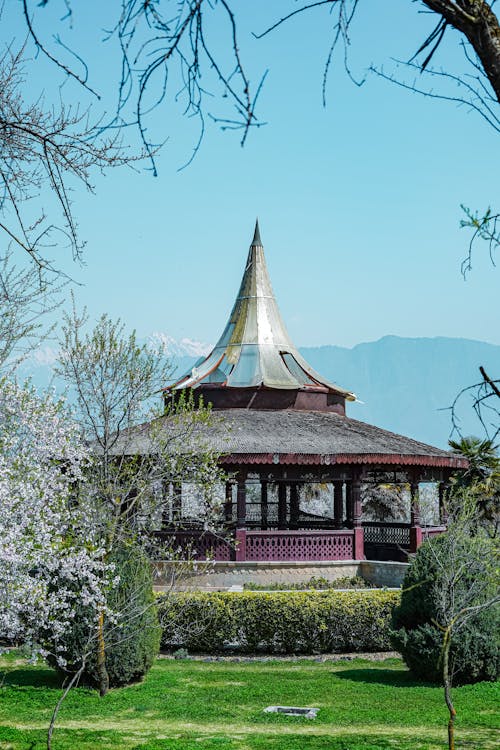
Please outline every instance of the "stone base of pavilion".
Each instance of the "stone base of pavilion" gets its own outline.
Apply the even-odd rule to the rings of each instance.
[[[155,573],[155,590],[159,592],[171,590],[173,586],[176,590],[240,590],[247,584],[256,584],[260,587],[291,584],[304,584],[312,578],[322,578],[329,582],[348,577],[361,577],[374,587],[397,588],[401,586],[408,564],[402,562],[357,560],[345,560],[341,561],[317,561],[301,562],[283,561],[209,562],[198,564],[195,571],[186,569],[182,562],[159,561],[154,563]]]

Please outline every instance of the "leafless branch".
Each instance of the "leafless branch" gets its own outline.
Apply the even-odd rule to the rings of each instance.
[[[382,69],[370,65],[370,71],[383,79],[412,92],[433,99],[451,102],[461,106],[465,106],[480,115],[495,131],[500,132],[500,115],[496,111],[498,107],[495,102],[495,108],[490,104],[491,98],[482,93],[481,83],[478,77],[470,77],[475,85],[462,76],[455,75],[444,70],[439,70],[428,68],[422,71],[420,65],[395,59],[396,64],[425,74],[429,77],[445,80],[456,85],[459,90],[463,90],[464,95],[453,95],[425,87],[417,83],[417,78],[408,83],[392,73],[388,74]]]
[[[493,442],[500,433],[500,379],[491,378],[482,366],[479,369],[482,377],[481,381],[468,386],[460,391],[454,400],[450,408],[452,424],[451,437],[455,434],[462,435],[460,423],[460,414],[463,408],[472,408],[484,433]]]
[[[107,37],[118,37],[122,55],[122,73],[119,88],[115,122],[126,123],[125,110],[135,94],[135,116],[127,124],[137,124],[143,145],[149,157],[154,175],[156,173],[155,146],[148,131],[147,115],[166,98],[170,80],[181,79],[181,86],[174,97],[175,101],[184,101],[184,114],[199,120],[200,134],[187,165],[192,161],[201,143],[204,133],[205,98],[213,95],[200,81],[207,69],[213,73],[215,84],[222,87],[224,97],[229,98],[236,113],[234,121],[242,131],[241,144],[244,145],[251,127],[260,124],[255,114],[256,96],[252,96],[250,83],[240,52],[235,15],[230,4],[224,0],[214,3],[204,0],[186,0],[180,3],[168,2],[161,5],[140,0],[123,0],[119,21]],[[219,25],[229,24],[228,47],[231,51],[231,62],[226,67],[206,31],[216,13]],[[219,115],[211,118],[219,123]]]
[[[88,74],[88,70],[84,65],[85,73],[84,77],[79,76],[73,69],[66,65],[48,51],[47,47],[41,42],[33,26],[28,6],[27,0],[22,0],[24,18],[28,29],[29,34],[37,49],[53,63],[62,70],[65,75],[74,79],[96,97],[99,99],[99,95],[87,84]],[[42,2],[40,5],[47,4]]]
[[[14,370],[20,362],[53,332],[53,326],[44,322],[50,320],[50,314],[59,307],[65,282],[59,279],[58,283],[53,279],[40,274],[38,267],[30,264],[23,268],[15,265],[10,251],[0,258],[0,369]]]
[[[83,245],[79,238],[70,195],[72,184],[80,182],[88,190],[92,191],[91,172],[125,164],[133,160],[123,149],[118,132],[107,135],[100,134],[100,123],[90,124],[89,112],[66,106],[61,100],[56,107],[47,107],[41,98],[30,104],[25,97],[24,49],[17,52],[7,50],[0,59],[0,230],[33,260],[40,271],[53,271],[55,266],[47,259],[57,235],[70,247],[75,259],[80,259]],[[50,190],[60,217],[60,224],[48,220],[41,204],[41,195],[46,186]]]

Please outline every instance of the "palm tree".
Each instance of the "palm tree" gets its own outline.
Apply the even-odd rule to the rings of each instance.
[[[489,531],[495,536],[498,530],[500,522],[500,458],[497,453],[498,447],[489,439],[482,440],[476,437],[470,436],[456,441],[450,440],[449,444],[453,453],[461,455],[468,459],[469,465],[465,472],[456,473],[452,479],[452,495],[458,498],[464,489],[470,489],[475,496],[477,508],[480,517],[488,522]]]
[[[453,453],[458,454],[468,459],[469,463],[468,470],[456,477],[461,486],[470,486],[478,482],[482,482],[486,480],[492,472],[500,470],[500,459],[497,454],[497,446],[489,439],[482,439],[472,436],[462,438],[458,441],[450,440],[449,443]]]

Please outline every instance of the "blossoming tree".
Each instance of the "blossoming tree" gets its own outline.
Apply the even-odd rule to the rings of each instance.
[[[0,636],[10,640],[22,640],[33,652],[47,654],[48,642],[54,659],[63,667],[61,639],[78,606],[84,603],[90,642],[96,629],[96,614],[106,606],[106,589],[110,584],[113,570],[102,562],[102,546],[94,528],[89,522],[84,502],[73,503],[75,487],[84,481],[84,471],[90,459],[76,427],[65,413],[63,404],[49,396],[39,397],[31,386],[22,387],[5,378],[0,380]]]

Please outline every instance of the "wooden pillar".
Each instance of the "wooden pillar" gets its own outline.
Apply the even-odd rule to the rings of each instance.
[[[268,530],[268,482],[265,480],[261,480],[261,530]]]
[[[174,482],[172,486],[172,521],[177,524],[182,518],[182,482]]]
[[[365,559],[364,548],[364,530],[362,524],[361,482],[359,475],[354,477],[351,483],[352,522],[354,533],[354,559],[359,560]]]
[[[361,487],[361,481],[359,477],[355,477],[352,481],[351,486],[351,495],[352,513],[353,527],[360,527],[362,524],[361,517],[362,519]]]
[[[287,484],[283,481],[278,481],[278,530],[287,530]]]
[[[228,524],[232,522],[233,515],[232,514],[233,492],[233,482],[226,482],[225,489],[224,517],[225,523]]]
[[[420,525],[420,518],[419,495],[419,484],[415,479],[410,484],[411,505],[410,508],[410,526],[416,526]]]
[[[161,528],[163,529],[169,526],[170,522],[171,509],[170,506],[170,482],[163,480],[161,487],[161,497],[162,501],[161,512]]]
[[[348,528],[352,528],[354,524],[354,512],[352,500],[352,480],[350,480],[345,483],[346,495],[346,520]]]
[[[237,529],[235,533],[235,537],[236,547],[235,557],[236,561],[246,561],[246,535],[247,533],[245,529]]]
[[[439,521],[441,525],[446,526],[448,522],[448,517],[446,503],[448,498],[448,494],[450,487],[449,483],[445,481],[441,481],[438,486],[439,506]]]
[[[238,473],[237,484],[237,516],[235,537],[236,547],[236,561],[246,561],[246,475],[246,471],[242,471]]]
[[[351,480],[346,482],[346,504],[347,526],[353,529],[353,557],[356,561],[365,559],[364,548],[364,531],[361,519],[362,514],[361,497],[361,479],[359,471],[355,471]]]
[[[239,474],[237,482],[237,524],[236,522],[237,529],[244,529],[246,526],[246,474]]]
[[[299,525],[300,504],[299,485],[296,483],[292,483],[290,486],[290,529],[298,529]]]
[[[410,507],[410,552],[416,552],[422,542],[422,530],[420,524],[419,490],[419,484],[416,476],[415,475],[410,483],[411,506]]]
[[[334,509],[334,528],[339,529],[343,527],[344,518],[343,517],[343,482],[339,481],[335,481],[333,485],[334,489],[334,497],[333,501]]]

